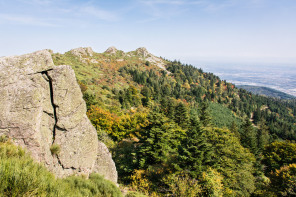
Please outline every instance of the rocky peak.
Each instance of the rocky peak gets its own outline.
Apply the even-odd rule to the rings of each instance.
[[[92,57],[94,52],[93,51],[91,47],[81,47],[74,49],[70,50],[71,53],[76,56],[80,57],[80,58],[84,56],[90,56]]]
[[[105,52],[105,53],[116,54],[116,53],[118,50],[113,46],[109,47]]]
[[[141,47],[137,49],[136,50],[137,55],[141,56],[145,58],[149,55],[150,55],[150,54],[146,48],[145,47]]]
[[[106,179],[117,182],[117,175],[116,168],[110,153],[107,148],[103,143],[98,141],[97,132],[90,122],[86,115],[86,104],[82,98],[82,94],[71,66],[63,65],[55,66],[50,53],[47,49],[33,53],[20,56],[6,57],[0,58],[0,135],[5,135],[11,137],[16,144],[28,150],[36,161],[41,162],[51,171],[59,177],[62,177],[74,174],[81,174],[88,175],[93,172],[104,175]],[[80,48],[71,51],[78,52],[92,52],[87,48]],[[60,147],[60,152],[54,153],[50,150],[53,145]]]

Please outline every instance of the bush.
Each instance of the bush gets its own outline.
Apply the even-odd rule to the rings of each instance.
[[[58,155],[60,152],[60,145],[56,144],[52,144],[50,148],[51,154],[54,155]]]
[[[29,157],[22,148],[18,147],[13,144],[8,140],[7,142],[0,142],[0,157],[1,159],[14,158],[29,158]]]
[[[5,135],[1,135],[0,138],[0,143],[4,143],[8,141],[8,137]]]
[[[191,177],[187,174],[183,173],[184,174],[177,175],[173,174],[168,176],[168,177],[163,181],[167,183],[172,194],[172,196],[184,197],[188,197],[200,196],[202,191],[201,186],[197,180],[195,179],[189,178]]]

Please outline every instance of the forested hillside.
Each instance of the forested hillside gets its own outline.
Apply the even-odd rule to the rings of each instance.
[[[104,53],[78,54],[73,50],[63,54],[52,54],[56,65],[64,64],[69,65],[74,69],[88,108],[87,115],[97,130],[99,139],[105,142],[112,151],[113,156],[119,175],[119,182],[133,190],[139,191],[150,196],[264,196],[291,195],[295,194],[295,168],[296,158],[295,151],[296,147],[293,142],[296,138],[296,100],[286,101],[255,95],[243,89],[237,89],[235,85],[219,79],[219,77],[190,65],[185,65],[177,61],[171,61],[156,57],[141,48],[128,53],[114,49],[108,50]]]

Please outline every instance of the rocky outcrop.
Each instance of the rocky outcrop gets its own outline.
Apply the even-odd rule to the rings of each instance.
[[[164,70],[168,72],[169,74],[170,72],[166,70],[165,65],[165,64],[164,60],[148,52],[148,51],[145,47],[141,47],[137,49],[135,50],[137,51],[135,51],[137,55],[141,57],[145,60],[150,62],[150,63],[154,64]]]
[[[107,53],[112,54],[116,54],[116,53],[118,50],[113,46],[111,47],[110,47],[104,52]]]
[[[137,51],[135,51],[137,54],[139,56],[146,58],[146,57],[151,55],[145,47],[141,47],[135,50]]]
[[[92,57],[94,52],[93,51],[91,47],[81,47],[74,49],[70,50],[70,51],[72,54],[81,58],[81,57],[90,56]]]
[[[86,105],[82,98],[82,94],[76,80],[74,72],[70,66],[63,65],[55,66],[53,62],[49,51],[45,50],[30,54],[19,56],[0,58],[0,135],[4,134],[12,138],[15,143],[27,149],[35,160],[42,163],[59,177],[63,177],[73,174],[83,174],[87,175],[93,172],[100,173],[113,182],[117,182],[117,174],[114,162],[107,148],[103,143],[98,141],[96,131],[86,116]],[[59,146],[60,152],[51,152],[52,145]]]

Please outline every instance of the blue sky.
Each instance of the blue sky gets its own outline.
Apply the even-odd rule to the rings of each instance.
[[[88,0],[0,0],[0,56],[14,55],[32,52],[38,50],[48,48],[61,53],[80,46],[90,46],[97,52],[104,52],[110,45],[127,52],[143,46],[155,55],[165,57],[169,59],[177,59],[187,63],[201,62],[266,63],[288,63],[296,65],[296,0],[166,0]]]

